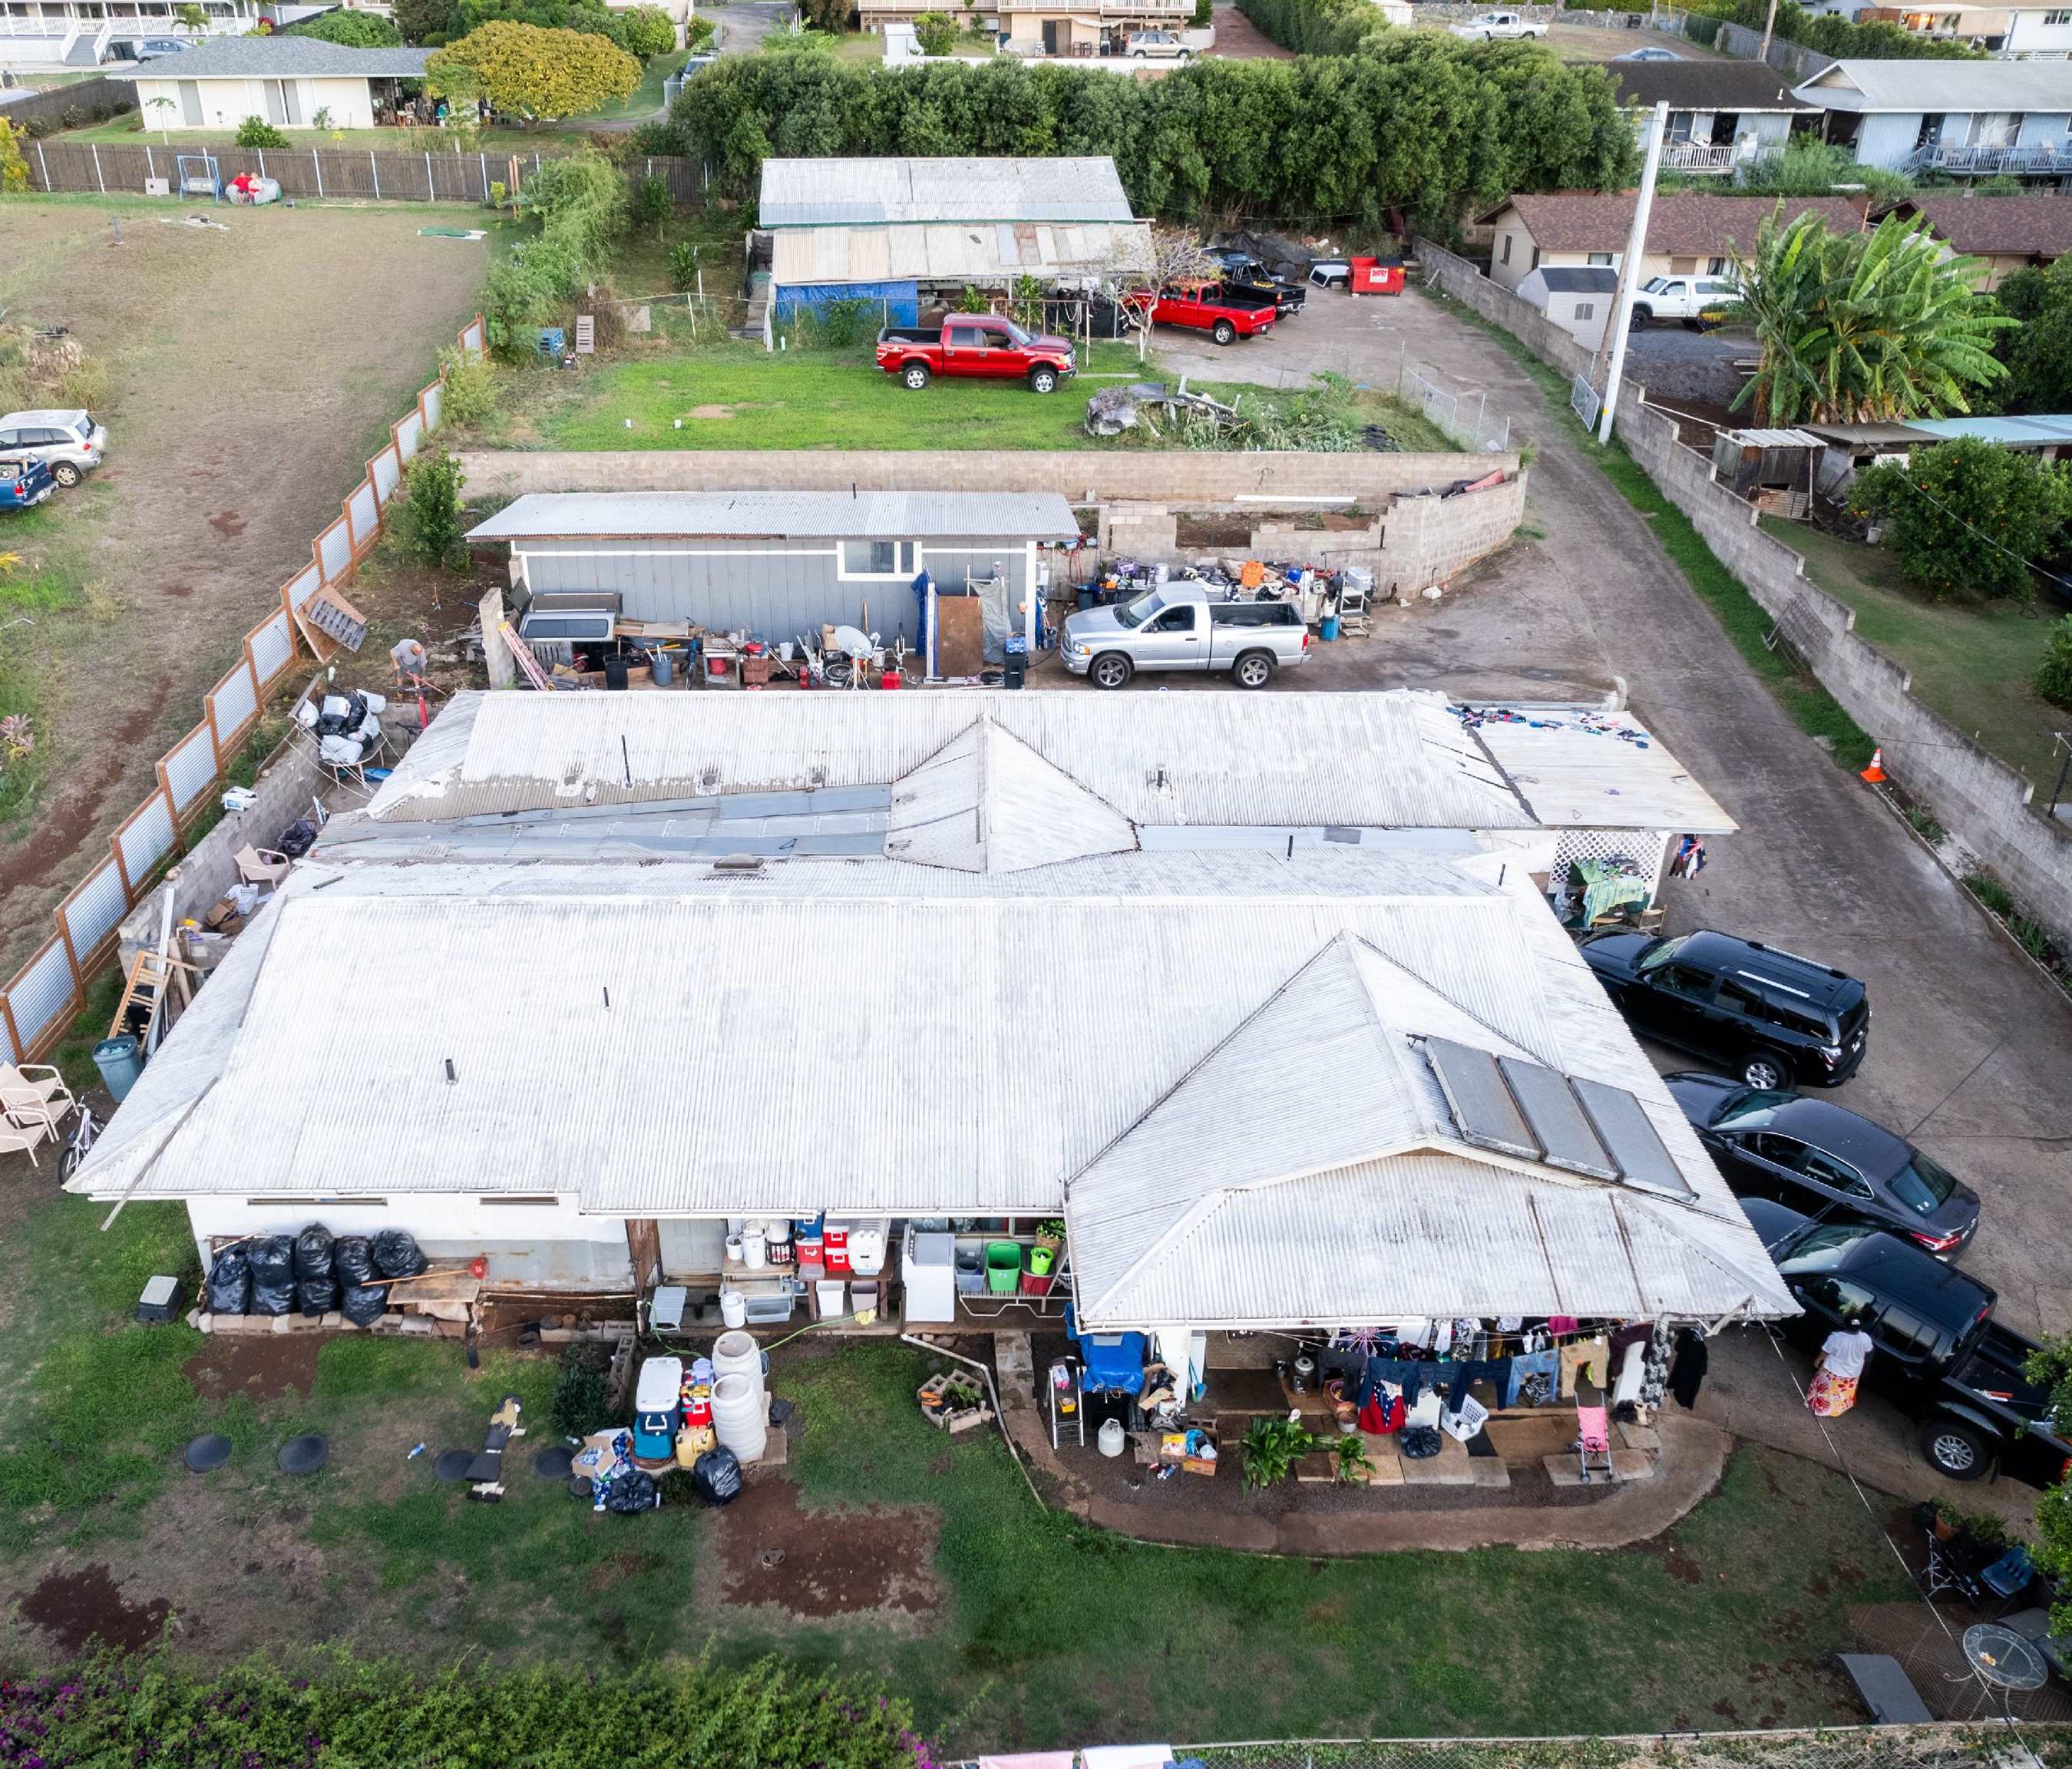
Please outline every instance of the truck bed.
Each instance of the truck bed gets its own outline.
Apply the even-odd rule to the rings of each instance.
[[[886,327],[878,335],[878,342],[881,344],[893,343],[925,345],[939,345],[942,335],[941,328]]]
[[[2032,1421],[2045,1421],[2049,1408],[2049,1391],[2029,1382],[2023,1372],[2027,1357],[2035,1348],[2032,1343],[1988,1319],[1977,1342],[1949,1373],[1951,1381]]]

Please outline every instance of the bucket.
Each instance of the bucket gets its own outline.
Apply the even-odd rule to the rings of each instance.
[[[746,1323],[746,1298],[741,1292],[728,1290],[722,1291],[721,1297],[721,1311],[723,1325],[730,1329],[738,1329]]]
[[[1334,613],[1324,617],[1321,623],[1320,639],[1325,642],[1338,641],[1340,633],[1340,623],[1339,616]]]
[[[667,687],[672,685],[673,679],[673,660],[670,653],[664,650],[658,650],[652,654],[652,681],[656,687]]]
[[[1126,1446],[1124,1430],[1120,1421],[1112,1417],[1101,1423],[1097,1434],[1097,1446],[1101,1455],[1111,1458],[1120,1457]]]
[[[747,1380],[759,1393],[764,1388],[764,1355],[755,1339],[746,1332],[730,1331],[722,1334],[715,1343],[712,1356],[716,1396],[718,1380],[731,1374]],[[740,1324],[729,1322],[730,1327]]]
[[[1040,1277],[1050,1275],[1054,1269],[1057,1251],[1054,1247],[1045,1244],[1037,1244],[1030,1249],[1027,1257],[1027,1268],[1030,1274]]]
[[[761,1226],[752,1226],[743,1232],[742,1238],[742,1255],[744,1265],[750,1270],[762,1269],[767,1263],[767,1244],[764,1232]]]
[[[724,1245],[726,1260],[731,1263],[740,1263],[745,1259],[745,1241],[742,1234],[733,1233],[726,1236]]]
[[[138,1039],[125,1035],[105,1039],[94,1046],[92,1054],[103,1082],[112,1098],[118,1104],[124,1100],[140,1076],[143,1063]]]
[[[754,1382],[738,1373],[721,1376],[715,1384],[713,1400],[713,1427],[719,1443],[730,1450],[745,1464],[759,1459],[766,1447],[767,1403],[759,1381]]]

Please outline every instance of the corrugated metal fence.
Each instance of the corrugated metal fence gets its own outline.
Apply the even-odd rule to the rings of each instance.
[[[179,145],[47,142],[23,144],[32,187],[43,191],[150,194],[154,182],[163,181],[171,195],[186,200],[209,194],[203,159],[213,158],[218,181],[224,184],[243,173],[278,181],[284,196],[296,198],[489,204],[494,183],[514,191],[544,163],[542,154],[475,152],[318,149],[183,150]],[[703,200],[707,170],[697,161],[672,157],[640,157],[627,162],[628,179],[663,178],[677,204],[691,204]],[[204,179],[199,190],[179,187],[183,171]]]
[[[424,389],[341,508],[341,515],[312,542],[310,562],[281,587],[278,606],[245,637],[242,657],[204,697],[201,722],[174,744],[156,766],[159,787],[116,829],[105,856],[56,907],[55,932],[0,994],[0,1044],[12,1061],[36,1060],[55,1045],[84,1002],[86,984],[113,953],[118,924],[184,848],[187,833],[198,820],[274,689],[293,669],[299,652],[325,661],[335,648],[322,631],[302,623],[298,611],[317,590],[347,578],[380,534],[384,508],[401,481],[402,469],[438,422],[443,380]],[[481,356],[487,344],[479,315],[459,335],[462,352]]]

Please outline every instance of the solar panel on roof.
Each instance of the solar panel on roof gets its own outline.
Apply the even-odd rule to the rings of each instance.
[[[1580,1078],[1571,1078],[1571,1084],[1589,1117],[1599,1139],[1611,1154],[1625,1183],[1679,1199],[1693,1196],[1693,1192],[1632,1092]]]
[[[1425,1055],[1439,1081],[1457,1125],[1466,1140],[1478,1146],[1530,1159],[1540,1158],[1540,1149],[1490,1053],[1441,1038],[1428,1037],[1424,1041]]]
[[[1619,1178],[1619,1170],[1594,1130],[1564,1077],[1547,1067],[1504,1057],[1497,1064],[1550,1164],[1607,1181]]]

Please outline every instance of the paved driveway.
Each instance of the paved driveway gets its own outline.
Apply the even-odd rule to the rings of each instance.
[[[718,52],[722,55],[752,53],[773,30],[788,27],[798,14],[791,0],[735,0],[735,3],[701,7],[699,15],[713,20],[719,25]]]
[[[1299,385],[1318,367],[1392,386],[1404,359],[1438,385],[1512,415],[1514,438],[1536,444],[1527,521],[1543,533],[1464,577],[1440,603],[1379,612],[1371,640],[1329,648],[1268,691],[1376,685],[1445,687],[1472,697],[1589,696],[1623,683],[1634,707],[1735,817],[1741,833],[1712,843],[1713,862],[1699,879],[1666,887],[1671,928],[1707,925],[1770,941],[1845,969],[1867,982],[1876,1014],[1868,1061],[1838,1100],[1910,1137],[1978,1188],[1984,1221],[1966,1266],[2001,1292],[2000,1316],[2021,1331],[2072,1329],[2072,1271],[2064,1225],[2072,1193],[2072,1005],[2017,956],[1893,814],[1799,731],[1752,674],[1630,506],[1581,451],[1572,415],[1546,406],[1534,381],[1493,339],[1414,293],[1395,298],[1323,295],[1269,337],[1223,349],[1162,331],[1154,346],[1172,368],[1198,376]],[[1803,1414],[1766,1345],[1758,1357],[1734,1356],[1733,1428],[1763,1438],[1766,1416],[1790,1448],[1804,1448]],[[1889,1415],[1839,1421],[1837,1438],[1893,1445],[1897,1426]],[[1901,1491],[1926,1491],[1933,1476],[1896,1450],[1882,1463]],[[1661,1067],[1691,1066],[1664,1051]]]

